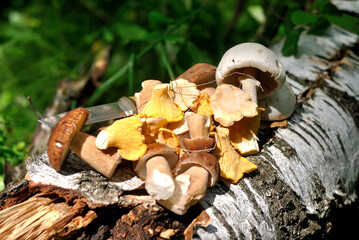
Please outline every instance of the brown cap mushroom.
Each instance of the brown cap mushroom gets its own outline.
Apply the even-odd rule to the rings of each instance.
[[[219,171],[219,167],[217,159],[209,153],[203,152],[191,152],[183,155],[177,164],[174,170],[175,175],[177,175],[175,179],[175,191],[172,197],[164,201],[158,201],[161,205],[175,213],[181,215],[185,214],[190,207],[198,202],[206,194],[207,187],[214,186],[218,179]]]
[[[217,85],[215,81],[215,79],[216,67],[212,65],[205,63],[199,63],[194,65],[187,70],[175,79],[179,79],[182,78],[196,84],[198,89],[201,90],[208,87],[214,87],[214,89]]]
[[[171,170],[173,169],[176,164],[178,160],[178,156],[176,151],[170,147],[164,144],[158,143],[153,143],[148,145],[148,149],[145,155],[138,161],[134,163],[134,169],[140,178],[145,179],[145,187],[148,193],[152,196],[157,200],[166,199],[170,198],[173,194],[175,187],[173,177]]]
[[[216,75],[216,80],[218,85],[226,83],[233,84],[237,86],[242,85],[242,89],[249,92],[251,95],[251,100],[257,104],[257,90],[260,85],[261,91],[258,92],[258,99],[272,94],[281,88],[285,80],[286,74],[283,66],[275,54],[271,50],[260,44],[256,43],[242,43],[230,48],[223,56],[217,68]]]
[[[115,170],[120,161],[120,157],[113,148],[106,151],[102,151],[95,146],[95,137],[79,132],[87,120],[89,115],[89,110],[80,107],[70,111],[61,119],[53,129],[48,142],[48,152],[50,165],[57,171],[60,171],[62,166],[69,154],[71,150],[78,156],[103,175],[110,178]]]
[[[291,88],[288,82],[285,82],[281,89],[269,96],[264,98],[260,99],[258,103],[259,106],[264,108],[266,110],[262,116],[262,120],[273,121],[278,121],[286,119],[292,115],[295,109],[296,103],[296,97]]]
[[[70,148],[69,147],[72,140],[75,134],[81,130],[87,120],[89,116],[89,110],[80,107],[70,111],[62,118],[59,121],[53,129],[48,142],[48,152],[50,164],[56,171],[60,171],[63,164],[65,160],[68,156],[70,152]]]
[[[182,141],[182,145],[183,143],[185,149],[190,150],[207,150],[211,149],[214,145],[215,143],[215,139],[210,137],[209,137],[211,125],[211,119],[208,117],[201,114],[192,114],[185,117],[188,125],[190,138],[183,138]]]

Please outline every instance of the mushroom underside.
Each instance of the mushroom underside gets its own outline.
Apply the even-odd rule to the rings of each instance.
[[[272,76],[270,72],[264,72],[256,68],[252,67],[244,67],[246,68],[235,69],[226,74],[226,75],[223,80],[222,84],[227,83],[225,84],[230,84],[235,86],[240,87],[238,79],[241,78],[245,77],[249,77],[243,72],[248,72],[255,71],[256,75],[255,79],[261,82],[261,85],[257,93],[258,95],[258,99],[267,96],[272,92],[276,91],[279,86],[278,82],[276,81],[274,76]]]

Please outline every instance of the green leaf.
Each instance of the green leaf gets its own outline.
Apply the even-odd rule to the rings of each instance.
[[[115,25],[115,30],[117,34],[124,42],[126,44],[131,41],[142,40],[146,37],[147,33],[146,29],[136,24],[124,22],[120,22]]]
[[[316,22],[318,18],[316,15],[306,12],[300,10],[296,10],[298,11],[294,11],[291,15],[291,18],[292,22],[296,25],[302,25],[312,23]]]
[[[157,11],[151,11],[149,14],[148,19],[150,23],[151,28],[156,29],[163,29],[167,27],[169,25],[173,23],[173,20],[168,17]]]
[[[320,13],[321,13],[326,6],[326,5],[330,3],[329,0],[316,0],[315,2],[317,11]]]
[[[330,3],[325,4],[322,8],[322,9],[319,10],[319,13],[324,14],[338,15],[339,13],[338,9],[337,8],[334,4]]]
[[[296,56],[298,52],[298,42],[300,35],[304,29],[305,28],[295,28],[297,29],[293,29],[287,36],[283,45],[282,50],[282,54],[285,56],[289,56],[293,55]]]
[[[308,31],[308,34],[319,35],[321,35],[325,33],[330,25],[330,23],[326,18],[322,17],[320,17],[315,23],[311,25]]]
[[[355,17],[345,14],[344,14],[340,16],[331,15],[325,14],[327,15],[323,15],[328,21],[339,26],[355,33],[359,35],[359,28],[358,23],[359,25],[359,19]]]

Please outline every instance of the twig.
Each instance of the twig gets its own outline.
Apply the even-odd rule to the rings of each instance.
[[[40,119],[44,117],[42,115],[33,104],[30,96],[27,96],[27,99],[31,108],[36,114],[39,118]]]

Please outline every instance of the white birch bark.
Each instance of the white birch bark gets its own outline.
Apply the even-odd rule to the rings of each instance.
[[[280,57],[288,74],[287,79],[298,96],[311,86],[319,86],[309,99],[301,100],[294,114],[288,121],[288,127],[274,132],[273,136],[262,148],[261,152],[248,158],[258,165],[258,171],[245,176],[238,184],[226,184],[221,182],[209,190],[201,203],[214,221],[209,227],[198,229],[196,239],[300,239],[326,231],[325,220],[328,215],[328,211],[336,201],[349,204],[356,200],[355,190],[358,185],[359,169],[359,119],[358,115],[359,105],[359,56],[350,50],[358,41],[358,36],[333,25],[324,36],[302,35],[299,42],[299,57],[283,57],[280,52],[282,42],[272,48]]]

